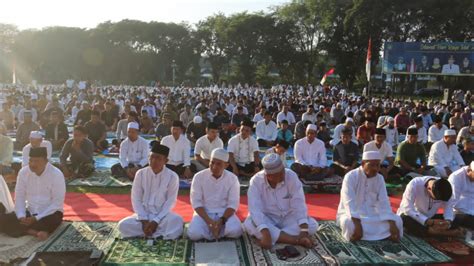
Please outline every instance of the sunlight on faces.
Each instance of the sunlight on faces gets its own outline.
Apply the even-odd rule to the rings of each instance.
[[[43,157],[30,157],[29,160],[29,165],[28,165],[31,171],[37,174],[38,174],[42,173],[45,169],[48,162],[47,158]]]
[[[456,142],[456,136],[444,136],[444,140],[446,144],[451,145],[455,144]]]
[[[377,135],[376,133],[375,138],[375,140],[377,144],[380,144],[384,142],[386,138],[386,136],[384,135]]]
[[[171,132],[174,138],[177,139],[179,138],[182,133],[182,128],[180,127],[171,127]]]
[[[284,154],[287,150],[283,147],[278,144],[275,146],[275,152],[279,155],[280,155]]]
[[[216,139],[219,133],[220,132],[216,129],[208,129],[206,130],[208,138],[208,139],[212,141]]]
[[[133,128],[129,128],[127,131],[127,135],[130,140],[133,141],[137,140],[139,135],[139,130]]]
[[[362,165],[364,172],[369,178],[372,177],[376,176],[377,174],[380,170],[380,165],[381,161],[379,160],[363,160],[362,163]]]
[[[306,136],[309,142],[311,142],[315,140],[316,136],[316,131],[312,130],[307,130],[306,132]]]
[[[240,131],[242,138],[244,138],[244,139],[249,137],[251,133],[251,128],[247,126],[242,125]]]
[[[161,154],[150,152],[149,157],[149,165],[155,173],[161,171],[168,161],[168,158],[165,156]]]
[[[209,167],[214,177],[219,177],[223,174],[224,170],[228,167],[229,163],[215,158],[211,158]]]

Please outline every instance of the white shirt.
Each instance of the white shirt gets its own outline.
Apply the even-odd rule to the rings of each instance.
[[[12,199],[11,194],[7,185],[2,175],[0,175],[0,203],[2,203],[5,208],[7,214],[12,212],[13,210],[14,212],[14,204]]]
[[[323,167],[321,168],[327,167],[327,163],[326,150],[324,143],[320,140],[316,138],[314,140],[311,144],[306,137],[305,137],[295,142],[294,150],[295,162],[304,165],[315,167]]]
[[[123,168],[128,167],[129,163],[136,164],[143,166],[145,166],[148,162],[149,149],[149,145],[147,141],[143,138],[139,136],[136,141],[132,142],[128,137],[121,143],[119,153],[119,157],[120,163]]]
[[[393,148],[393,146],[397,146],[399,143],[399,134],[397,128],[393,127],[395,128],[390,129],[388,125],[384,127],[384,128],[386,132],[386,142],[388,142]]]
[[[270,120],[268,124],[263,120],[259,122],[258,122],[256,126],[256,130],[257,140],[262,139],[268,141],[272,141],[276,140],[278,131],[277,124],[273,121]]]
[[[22,108],[18,113],[18,119],[20,123],[23,123],[24,121],[24,112],[29,110],[32,117],[32,121],[35,122],[37,121],[37,116],[38,114],[36,109],[34,108],[32,108],[28,110],[24,108]]]
[[[302,119],[300,120],[304,121],[307,120],[314,124],[316,120],[316,113],[312,112],[314,113],[308,114],[306,111],[304,114],[303,112]]]
[[[158,223],[167,215],[176,204],[179,187],[179,179],[177,174],[165,167],[158,173],[156,175],[150,167],[146,167],[137,171],[132,187],[131,197],[133,210],[138,215],[137,220],[152,220]]]
[[[15,211],[18,218],[26,217],[26,211],[28,210],[32,216],[35,216],[37,220],[39,220],[58,211],[63,212],[63,207],[66,190],[65,179],[63,174],[60,170],[49,163],[47,163],[46,168],[40,176],[30,170],[29,166],[22,168],[19,172],[17,182],[15,189]]]
[[[255,114],[253,120],[251,120],[255,123],[257,123],[263,120],[264,120],[264,116],[260,113],[256,113],[258,114]]]
[[[27,143],[22,150],[22,167],[27,166],[29,163],[29,155],[31,148],[31,143]],[[47,140],[43,140],[40,145],[40,147],[45,147],[47,150],[47,156],[48,162],[51,158],[52,152],[52,146],[51,142]]]
[[[226,209],[230,208],[237,211],[240,201],[240,185],[237,176],[230,171],[224,170],[223,175],[216,179],[212,174],[211,170],[208,168],[198,172],[193,178],[190,193],[191,204],[194,210],[195,209],[203,207],[207,213],[223,213]]]
[[[168,147],[170,149],[168,157],[168,164],[176,166],[177,165],[183,164],[184,167],[190,166],[190,160],[191,146],[189,141],[185,135],[181,134],[177,141],[173,136],[174,135],[169,135],[165,137],[161,140],[161,144]]]
[[[444,132],[448,129],[446,125],[443,124],[440,130],[436,125],[433,125],[429,128],[428,133],[428,142],[429,142],[433,143],[443,139],[444,135]]]
[[[223,148],[223,141],[218,137],[211,142],[209,140],[207,135],[204,135],[199,138],[196,142],[194,152],[195,155],[199,155],[203,159],[210,160],[212,151],[215,149],[219,148]]]
[[[386,221],[395,219],[395,215],[392,211],[387,193],[383,176],[379,174],[369,179],[361,166],[347,173],[344,177],[341,190],[341,196],[337,212],[337,216],[336,219],[339,220],[341,216],[346,216],[351,218],[355,218],[367,221]]]
[[[285,169],[285,176],[283,182],[277,184],[276,188],[272,188],[265,177],[264,169],[254,175],[250,181],[248,192],[248,207],[249,213],[253,222],[256,225],[258,232],[270,226],[264,222],[269,220],[277,222],[290,217],[297,220],[298,225],[304,224],[308,224],[308,220],[307,207],[301,181],[299,179],[296,173],[289,169]]]
[[[427,131],[425,127],[422,127],[418,129],[418,135],[417,140],[418,142],[423,144],[427,143],[428,140]],[[412,128],[416,128],[416,125],[411,125],[413,126],[408,127],[405,140],[408,140],[408,129]]]
[[[289,125],[295,124],[296,122],[295,118],[293,113],[289,111],[286,114],[282,111],[278,113],[277,118],[277,123],[281,123],[283,120],[287,120]]]
[[[71,116],[73,120],[75,120],[79,111],[80,111],[80,108],[76,106],[73,106],[71,110]]]
[[[439,177],[422,176],[424,177],[416,177],[409,182],[406,188],[399,208],[397,212],[398,215],[407,215],[414,219],[424,226],[426,220],[434,216],[440,208],[444,208],[444,218],[447,220],[453,221],[454,217],[453,210],[453,203],[452,199],[447,202],[431,199],[431,198],[426,190],[426,183],[431,179],[439,179]]]
[[[244,166],[249,163],[254,161],[254,152],[259,151],[258,143],[256,139],[250,136],[244,140],[241,138],[241,134],[237,134],[229,140],[227,149],[229,153],[233,153],[234,158],[236,163],[242,166]]]
[[[451,174],[448,179],[452,186],[453,194],[452,198],[455,212],[460,213],[468,214],[474,216],[474,182],[469,180],[467,173],[469,167],[466,166],[459,169]]]
[[[390,144],[389,144],[385,141],[382,143],[380,148],[377,147],[375,140],[369,142],[364,145],[363,152],[370,151],[378,151],[384,159],[381,161],[385,160],[390,157],[394,158],[393,150]]]
[[[456,165],[462,166],[465,165],[456,145],[454,144],[448,147],[443,139],[439,141],[434,143],[431,147],[428,158],[428,165],[433,166],[443,167],[448,167]]]
[[[116,132],[116,138],[119,140],[125,139],[127,137],[128,133],[127,130],[128,132],[127,126],[128,128],[128,123],[129,123],[128,119],[122,119],[118,121]]]

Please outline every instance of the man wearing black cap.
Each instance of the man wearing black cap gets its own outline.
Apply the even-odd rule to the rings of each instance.
[[[181,121],[175,120],[172,124],[171,131],[171,135],[166,136],[161,140],[161,144],[168,147],[170,150],[168,158],[169,160],[167,164],[167,167],[177,173],[179,177],[183,177],[189,179],[193,177],[193,172],[191,169],[191,161],[190,156],[191,146],[190,142],[184,134],[185,127]]]
[[[407,140],[409,135],[408,136],[408,131],[410,128],[414,128],[418,130],[417,137],[418,137],[417,141],[422,144],[425,145],[427,142],[428,141],[427,130],[423,125],[423,121],[422,117],[418,116],[414,119],[415,124],[410,126],[407,130],[407,136],[405,140]]]
[[[424,176],[414,178],[409,182],[403,195],[402,201],[398,210],[397,214],[401,216],[405,228],[407,232],[417,236],[424,236],[428,235],[435,236],[442,236],[459,237],[463,235],[463,230],[452,228],[452,223],[454,219],[453,207],[454,203],[452,199],[452,187],[448,180],[438,177]],[[443,214],[436,214],[441,207],[444,211]]]
[[[182,217],[170,211],[176,203],[179,186],[179,179],[176,173],[167,168],[166,164],[168,160],[169,148],[155,142],[149,155],[149,166],[138,170],[133,182],[131,195],[134,214],[121,220],[117,226],[123,238],[134,237],[147,237],[152,238],[163,237],[163,239],[175,239],[182,235],[183,229],[183,221]]]
[[[46,240],[53,231],[61,224],[63,216],[63,207],[66,189],[64,176],[60,170],[48,162],[47,157],[47,150],[43,147],[39,147],[30,149],[30,154],[29,165],[24,167],[19,171],[15,191],[15,213],[12,213],[8,225],[9,230],[5,231],[9,235],[15,237],[26,235],[31,235],[36,237],[41,240]]]
[[[415,128],[409,128],[407,134],[407,140],[403,141],[398,147],[396,152],[395,165],[399,168],[401,176],[404,176],[409,173],[414,172],[420,174],[428,174],[427,160],[426,156],[426,152],[424,146],[418,142],[418,130]],[[418,160],[420,163],[419,165]]]
[[[257,140],[253,137],[251,135],[253,124],[250,120],[245,120],[241,122],[240,133],[236,135],[229,140],[227,149],[229,152],[230,162],[231,168],[228,170],[232,170],[235,175],[239,176],[250,177],[254,175],[258,170],[258,166],[260,162],[259,153],[259,149]]]

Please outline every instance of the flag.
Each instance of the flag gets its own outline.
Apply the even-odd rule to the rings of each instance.
[[[12,77],[12,84],[16,84],[16,61],[13,62]]]
[[[323,84],[325,83],[328,76],[333,74],[335,69],[333,68],[331,68],[328,72],[327,71],[321,80],[320,83],[321,85],[325,85]]]
[[[366,69],[367,81],[370,82],[371,70],[371,37],[369,37],[368,46],[366,62]]]

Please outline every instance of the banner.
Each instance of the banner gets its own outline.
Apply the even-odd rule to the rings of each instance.
[[[445,42],[430,43],[410,42],[387,42],[384,46],[383,67],[382,72],[388,74],[445,75],[468,76],[474,76],[474,42],[455,42],[451,43]]]

